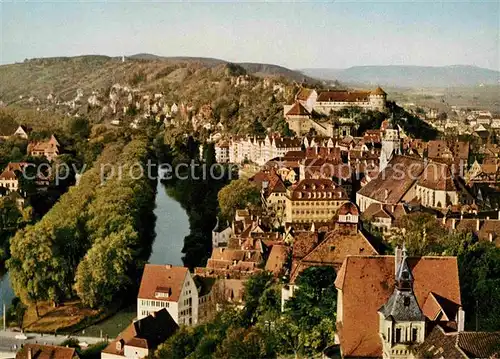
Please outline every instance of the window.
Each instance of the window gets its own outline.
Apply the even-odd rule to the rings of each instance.
[[[396,328],[395,337],[395,341],[396,343],[400,343],[401,341],[401,333],[402,335],[401,330],[402,332],[401,328]]]
[[[418,340],[418,328],[413,328],[412,331],[412,341],[415,342]]]

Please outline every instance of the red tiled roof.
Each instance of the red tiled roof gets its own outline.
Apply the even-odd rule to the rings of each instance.
[[[167,265],[145,264],[144,270],[138,295],[138,298],[145,299],[157,299],[155,294],[159,289],[157,288],[170,288],[170,294],[167,299],[168,301],[177,302],[179,299],[185,279],[188,273],[188,269],[184,267]]]
[[[292,266],[292,270],[289,282],[294,283],[300,273],[304,270],[312,266],[332,266],[338,271],[347,255],[378,255],[377,251],[360,231],[350,229],[338,228],[333,231],[327,233],[326,239],[313,249],[304,257],[300,261],[296,260]]]
[[[74,348],[58,346],[49,345],[33,344],[24,344],[20,351],[16,355],[16,359],[28,359],[29,357],[28,353],[31,351],[31,359],[71,359],[78,356]]]
[[[335,282],[337,288],[342,290],[343,318],[339,318],[339,334],[343,354],[347,357],[382,357],[381,341],[378,333],[379,329],[379,321],[378,310],[389,298],[393,294],[395,278],[395,256],[348,256],[345,260]],[[414,282],[413,288],[418,304],[422,309],[431,292],[443,298],[452,303],[457,307],[461,305],[460,289],[456,257],[423,257],[421,258],[409,258],[408,263],[412,271]],[[424,311],[424,315],[428,316],[434,314]]]
[[[162,343],[177,331],[179,327],[175,322],[166,309],[164,308],[158,311],[132,323],[122,332],[118,336],[115,340],[111,341],[109,345],[102,352],[117,355],[124,356],[124,345],[145,349],[154,350],[158,345]],[[122,343],[120,347],[116,346],[119,342]]]
[[[369,97],[370,93],[369,91],[349,91],[339,90],[337,91],[328,91],[320,92],[317,98],[317,102],[365,102],[369,101]]]
[[[435,162],[428,163],[419,179],[418,178],[417,184],[424,187],[435,190],[444,191],[456,191],[457,189],[453,179],[451,171],[448,165]]]
[[[338,211],[338,215],[345,215],[350,214],[355,215],[359,215],[359,211],[357,207],[354,203],[350,202],[346,202],[340,207]]]
[[[309,200],[307,201],[316,200],[347,200],[348,198],[347,194],[343,188],[337,185],[332,181],[328,179],[304,179],[297,184],[291,189],[290,196],[291,200]]]
[[[287,111],[286,116],[309,116],[310,114],[308,110],[299,102],[295,102],[295,104]]]
[[[283,269],[291,249],[289,246],[283,245],[273,245],[269,254],[265,267],[266,270],[271,272],[275,275],[279,275]]]
[[[395,204],[401,201],[404,196],[415,183],[425,168],[422,160],[411,157],[403,156],[393,156],[386,168],[375,178],[358,191],[358,194],[368,197],[383,203],[390,203]]]
[[[306,101],[310,96],[314,90],[306,88],[301,88],[297,94],[296,97],[297,101],[298,100]]]

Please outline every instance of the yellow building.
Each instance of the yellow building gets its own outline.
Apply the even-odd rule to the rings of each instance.
[[[345,189],[337,185],[331,179],[304,179],[287,190],[286,201],[286,216],[287,222],[322,222],[331,221],[339,207],[349,200]]]

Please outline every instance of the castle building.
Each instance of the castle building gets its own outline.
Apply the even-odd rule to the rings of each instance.
[[[341,90],[316,92],[316,90],[304,88],[300,89],[296,96],[293,104],[284,106],[284,116],[291,130],[295,131],[297,135],[302,135],[308,132],[312,128],[317,132],[325,136],[333,136],[334,129],[332,125],[328,123],[320,123],[312,118],[312,112],[324,115],[329,115],[333,112],[350,107],[358,107],[364,110],[386,111],[387,95],[384,90],[379,87],[373,91],[355,91]],[[352,126],[348,126],[344,123],[339,130],[342,132],[350,131]]]

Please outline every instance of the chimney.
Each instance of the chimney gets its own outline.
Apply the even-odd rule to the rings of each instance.
[[[28,359],[32,359],[32,351],[31,347],[29,348],[28,349]]]
[[[465,313],[461,306],[458,311],[458,315],[457,328],[458,332],[463,332],[464,330],[465,317]]]
[[[166,264],[165,267],[167,269],[171,269],[172,267],[172,265],[170,264]]]
[[[397,275],[398,269],[400,264],[402,260],[402,250],[398,245],[395,250],[395,276]]]
[[[476,231],[479,231],[480,229],[480,221],[478,218],[476,221]]]

